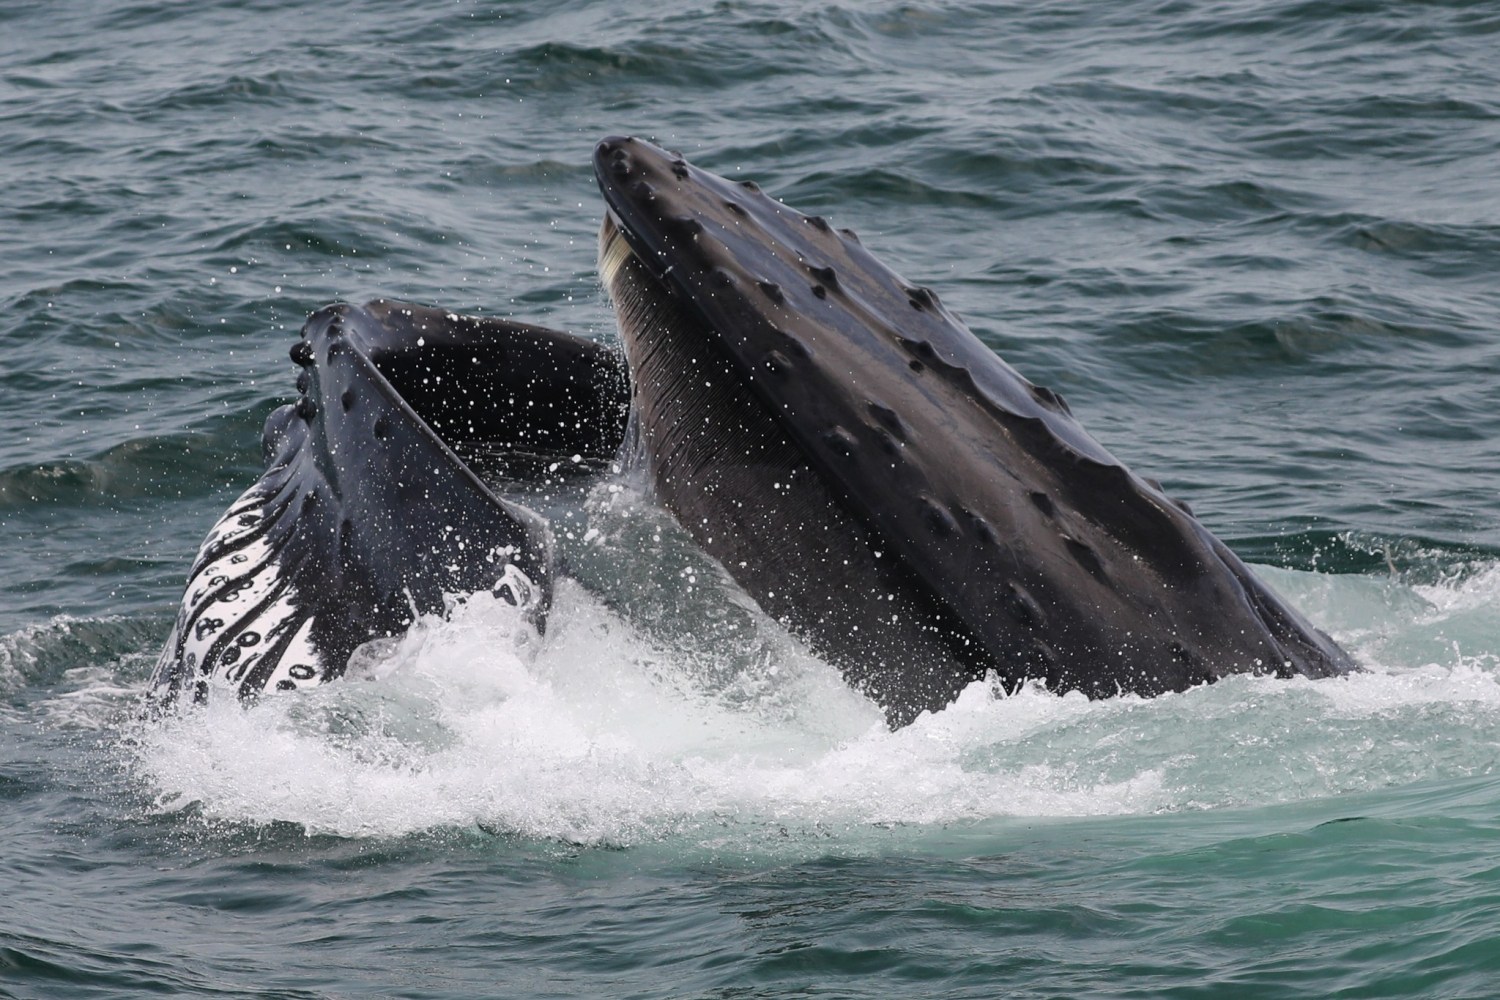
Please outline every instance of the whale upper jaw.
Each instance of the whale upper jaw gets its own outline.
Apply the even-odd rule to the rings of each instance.
[[[630,356],[633,325],[657,311],[675,316],[670,344],[679,368],[711,353],[715,376],[733,382],[773,423],[823,489],[886,557],[897,561],[959,628],[957,664],[906,662],[911,674],[961,673],[885,694],[893,722],[942,704],[966,678],[990,669],[1010,683],[1039,678],[1056,690],[1078,689],[1093,697],[1129,692],[1151,695],[1241,672],[1327,676],[1353,668],[1347,654],[1268,589],[1182,506],[1130,471],[1083,430],[1059,395],[1027,381],[983,344],[926,288],[904,280],[865,249],[854,234],[767,197],[754,184],[731,182],[638,138],[610,137],[594,149],[595,176],[608,208],[600,270],[611,289],[630,271],[622,333]],[[757,600],[772,600],[787,573],[820,574],[824,566],[778,563],[768,575],[755,562],[725,559],[726,568]],[[720,494],[687,512],[720,524],[709,553],[740,551],[731,500]],[[846,641],[838,629],[811,622],[801,629],[814,646],[837,657]],[[673,370],[655,339],[652,358],[629,357],[633,374]],[[669,434],[644,418],[636,386],[642,434]],[[681,468],[671,469],[678,494],[692,495]]]

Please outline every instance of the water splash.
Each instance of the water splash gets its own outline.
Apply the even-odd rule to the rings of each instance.
[[[1092,701],[1031,686],[1009,694],[988,681],[974,682],[949,709],[889,733],[875,707],[844,686],[834,671],[781,634],[771,657],[741,657],[732,678],[704,650],[639,632],[577,583],[564,583],[544,642],[505,603],[477,597],[371,652],[357,677],[291,698],[269,697],[245,710],[227,698],[135,733],[130,761],[163,812],[194,806],[212,820],[256,824],[290,820],[315,833],[382,838],[447,826],[582,843],[619,845],[682,838],[703,844],[839,832],[857,839],[872,830],[1046,817],[1123,815],[1262,805],[1491,772],[1500,757],[1500,682],[1491,650],[1500,634],[1500,569],[1442,585],[1407,588],[1390,581],[1275,571],[1274,583],[1319,620],[1354,624],[1338,631],[1370,668],[1364,674],[1328,681],[1235,677],[1177,695]],[[1433,646],[1426,638],[1457,627],[1477,642]],[[1441,657],[1402,659],[1412,649],[1438,649]]]

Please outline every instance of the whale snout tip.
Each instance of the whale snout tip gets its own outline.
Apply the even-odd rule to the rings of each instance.
[[[601,140],[596,144],[593,157],[595,174],[602,186],[608,181],[617,184],[625,183],[630,177],[633,167],[632,156],[633,148],[639,144],[632,136],[610,135]]]
[[[606,136],[595,145],[595,155],[600,158],[608,156],[619,150],[624,149],[636,143],[634,137],[616,134]]]

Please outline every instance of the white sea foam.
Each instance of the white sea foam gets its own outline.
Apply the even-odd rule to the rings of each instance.
[[[312,831],[351,836],[388,836],[437,827],[474,827],[589,843],[630,843],[670,836],[717,837],[725,830],[819,829],[954,823],[1008,817],[1116,815],[1282,802],[1488,771],[1500,760],[1500,688],[1491,654],[1437,645],[1445,656],[1403,664],[1386,655],[1413,635],[1429,636],[1455,617],[1485,612],[1491,649],[1500,648],[1500,572],[1420,592],[1371,580],[1281,572],[1275,582],[1305,606],[1320,604],[1336,619],[1349,604],[1364,616],[1354,647],[1370,670],[1331,682],[1237,677],[1180,694],[1092,702],[1031,687],[1009,694],[986,682],[972,683],[951,707],[890,733],[876,708],[845,687],[834,672],[784,637],[774,662],[746,661],[738,678],[705,677],[703,650],[671,648],[636,631],[575,583],[561,585],[545,641],[529,631],[504,602],[476,598],[375,652],[356,679],[243,708],[227,698],[142,731],[132,750],[134,766],[167,811],[195,802],[208,817],[237,822],[293,821]]]

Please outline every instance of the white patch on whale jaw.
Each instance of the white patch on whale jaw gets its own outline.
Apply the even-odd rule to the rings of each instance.
[[[185,696],[203,702],[214,688],[234,691],[242,698],[264,690],[286,690],[327,679],[329,665],[311,641],[312,615],[309,602],[302,601],[281,561],[282,553],[266,537],[277,517],[273,506],[279,498],[287,502],[274,475],[268,475],[240,496],[209,533],[199,551],[187,583],[177,618],[154,672],[149,698],[166,708]]]

